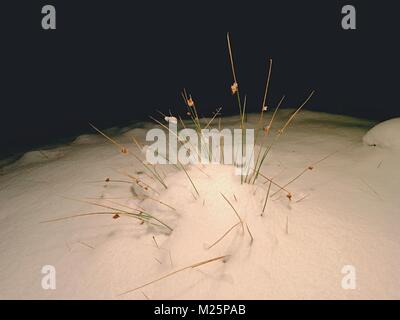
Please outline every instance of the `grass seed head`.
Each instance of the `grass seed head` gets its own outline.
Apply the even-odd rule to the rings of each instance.
[[[187,105],[190,107],[194,107],[194,102],[192,98],[193,97],[189,97],[187,100]]]
[[[264,126],[263,130],[266,135],[270,134],[269,133],[270,127],[269,125],[265,127]]]
[[[231,89],[232,95],[235,95],[237,93],[238,89],[238,84],[239,83],[235,82],[231,85]]]

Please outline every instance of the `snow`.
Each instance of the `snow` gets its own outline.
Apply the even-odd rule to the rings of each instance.
[[[284,185],[310,165],[316,165],[286,188],[293,194],[290,201],[282,191],[269,199],[263,217],[262,208],[269,183],[261,177],[255,185],[241,184],[240,177],[233,174],[234,167],[221,165],[197,165],[186,168],[199,192],[198,196],[183,170],[177,170],[171,165],[159,169],[166,175],[167,189],[147,176],[145,168],[132,156],[121,154],[115,146],[97,135],[81,136],[73,143],[46,150],[30,152],[14,163],[2,168],[0,179],[0,298],[111,299],[247,299],[400,299],[400,223],[398,190],[400,178],[398,167],[400,152],[392,143],[399,138],[398,120],[381,124],[368,131],[374,124],[365,120],[303,110],[273,148],[262,169],[263,174]],[[85,200],[123,209],[127,206],[143,208],[173,228],[172,233],[165,227],[146,224],[124,216],[114,219],[110,216],[88,216],[46,223],[42,221],[78,214],[105,210],[73,199]],[[132,134],[143,146],[145,134],[154,124],[141,122],[140,127],[107,130],[112,137],[138,155],[144,156],[132,141]],[[216,261],[186,270],[127,294],[121,294],[174,271],[218,256],[229,256],[223,261]],[[43,265],[53,265],[56,269],[56,290],[44,290],[41,286]],[[342,289],[342,269],[347,264],[356,268],[356,290]],[[272,132],[281,127],[293,110],[283,110],[278,113]],[[151,187],[146,190],[135,183],[118,183],[111,180],[129,180],[126,173],[137,177]],[[238,223],[238,218],[223,194],[235,208],[243,222],[234,228],[226,237],[210,248],[228,229]],[[222,118],[223,127],[237,127],[238,117]],[[259,115],[249,115],[247,126],[255,126]],[[370,148],[371,141],[383,148]],[[271,194],[278,190],[272,185]],[[248,233],[246,223],[254,239]],[[324,161],[316,162],[329,155]]]
[[[71,143],[76,145],[87,144],[92,144],[102,142],[103,140],[99,135],[91,134],[85,134],[76,138],[76,139]]]
[[[385,148],[394,149],[400,150],[400,118],[395,118],[382,122],[375,126],[370,130],[369,130],[363,138],[364,143],[370,146],[377,146]]]

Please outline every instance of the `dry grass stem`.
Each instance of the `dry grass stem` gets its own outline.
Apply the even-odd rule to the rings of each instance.
[[[235,213],[237,217],[238,218],[242,228],[242,232],[244,232],[243,221],[240,216],[239,214],[230,201],[221,193],[220,193],[222,197],[226,200],[231,207]]]
[[[262,216],[263,216],[266,208],[267,203],[269,196],[270,190],[272,183],[272,179],[269,183],[269,184],[267,192],[264,203],[263,209],[261,215]]]
[[[216,261],[220,260],[224,260],[228,258],[230,256],[228,255],[223,255],[225,256],[221,256],[207,260],[182,268],[167,274],[159,278],[144,284],[140,286],[133,289],[128,290],[119,294],[118,296],[124,295],[128,293],[133,292],[140,289],[152,284],[158,282],[174,275],[183,271],[190,269],[196,268],[203,265]]]
[[[250,236],[251,240],[250,239],[250,244],[251,246],[254,240],[254,238],[247,223],[246,224],[246,228]]]
[[[240,222],[237,223],[228,229],[221,237],[217,239],[214,243],[207,247],[207,249],[210,249],[220,242],[224,238],[236,227],[240,224],[242,223]]]

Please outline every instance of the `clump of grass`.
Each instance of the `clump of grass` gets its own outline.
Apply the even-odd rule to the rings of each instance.
[[[200,194],[194,183],[192,179],[188,173],[184,165],[177,159],[177,163],[179,166],[184,172],[194,189],[197,195],[200,196]],[[176,133],[172,131],[166,126],[156,119],[150,116],[150,118],[160,125],[173,134],[177,137],[177,141],[182,145],[183,145],[183,143],[179,138],[179,137]],[[196,148],[192,148],[195,149],[197,153],[197,149]]]
[[[246,175],[243,175],[243,164],[241,163],[242,172],[241,177],[241,184],[246,183],[254,184],[259,176],[269,182],[262,210],[261,217],[265,213],[272,186],[279,188],[271,197],[281,191],[286,192],[288,199],[292,199],[292,193],[285,188],[298,179],[308,170],[312,170],[313,166],[309,166],[297,176],[286,184],[282,186],[266,176],[261,172],[261,168],[270,150],[286,130],[298,113],[311,98],[315,92],[313,90],[302,104],[298,107],[281,128],[277,131],[271,144],[264,150],[265,138],[259,149],[254,169],[247,168]],[[113,211],[82,214],[46,221],[48,222],[90,215],[107,214],[112,214],[115,220],[121,215],[138,219],[142,223],[146,222],[157,225],[161,225],[172,231],[169,226],[143,209],[137,209],[109,200],[106,201],[129,210],[124,210],[96,203],[91,203]],[[240,118],[240,127],[242,135],[241,155],[243,163],[245,137],[246,108],[247,98],[246,94],[242,103],[235,67],[229,32],[227,34],[227,40],[230,64],[232,72],[233,82],[230,88],[233,96],[236,95]],[[269,109],[267,99],[270,84],[272,69],[272,59],[269,59],[269,65],[258,125],[254,148],[261,132],[268,136],[270,132],[276,115],[286,96],[282,96],[267,126],[264,126],[264,114]],[[216,261],[226,260],[230,255],[223,255],[187,266],[169,273],[161,277],[119,294],[123,295],[135,291],[189,269],[195,268]],[[191,119],[199,135],[203,139],[202,127],[195,101],[192,96],[183,89],[182,97],[188,110],[187,114]],[[220,237],[206,249],[210,249],[219,243],[240,224],[243,236],[245,232],[244,224],[250,237],[250,245],[254,243],[254,238],[247,223],[243,220],[234,206],[224,194],[220,194],[233,210],[238,219],[237,223],[232,226]],[[131,154],[140,161],[150,174],[150,178],[158,181],[167,189],[165,182],[155,167],[147,164],[134,154]],[[119,148],[121,153],[128,154],[128,149],[90,124],[94,129]],[[176,168],[184,171],[196,194],[200,196],[198,189],[185,167],[178,161]],[[134,182],[145,190],[151,189],[159,193],[137,177],[125,174]],[[210,127],[215,118],[220,115],[221,108],[217,108],[212,118],[204,124],[206,129]],[[179,136],[165,125],[152,117],[150,118],[176,136],[178,143],[183,144]],[[157,202],[175,211],[177,209],[157,199],[148,196],[147,198]],[[143,151],[143,146],[132,136],[133,141],[139,150]],[[131,181],[108,179],[109,182],[133,183]],[[289,234],[289,217],[286,215],[286,234]],[[153,235],[153,240],[157,248],[161,249],[156,240]],[[180,124],[185,128],[185,124],[179,115]],[[221,130],[221,118],[219,117],[218,125]],[[168,162],[168,155],[160,155],[164,157]],[[237,197],[233,194],[234,200],[238,202]],[[172,260],[170,250],[169,252],[171,264]],[[198,153],[197,147],[192,149]],[[206,149],[210,158],[209,148]],[[192,193],[193,197],[197,200],[196,196]],[[161,264],[160,260],[155,259]],[[203,207],[205,203],[203,198]]]
[[[276,114],[279,109],[285,98],[285,96],[282,96],[282,97],[278,103],[277,107],[276,107],[268,125],[264,128],[262,126],[262,122],[259,126],[257,130],[257,133],[253,148],[253,152],[258,139],[260,130],[262,129],[265,133],[265,138],[262,142],[261,146],[260,146],[256,160],[255,165],[256,169],[259,162],[261,153],[265,143],[266,139],[269,135],[270,130],[272,127],[273,122],[275,118]],[[254,177],[254,170],[250,175],[250,170],[248,170],[246,176],[245,180],[246,182],[250,182],[252,177]],[[261,117],[260,115],[260,120],[262,121]],[[252,157],[253,155],[254,151],[253,153],[252,151]]]
[[[269,152],[273,146],[278,140],[285,131],[286,129],[290,124],[294,118],[298,113],[312,97],[315,91],[311,91],[309,95],[305,100],[296,110],[290,117],[286,122],[281,129],[278,130],[276,134],[274,139],[270,145],[264,152],[258,164],[258,167],[255,168],[255,174],[253,180],[253,184],[254,184],[259,174],[259,172],[263,163]]]
[[[256,160],[254,172],[250,172],[250,168],[246,171],[245,179],[242,171],[241,178],[241,183],[245,182],[250,183],[253,179],[252,183],[254,184],[259,175],[260,170],[264,161],[270,150],[292,121],[297,114],[309,100],[314,93],[314,91],[312,91],[305,101],[300,106],[291,116],[280,130],[278,130],[274,140],[268,148],[262,153],[264,141],[260,148]],[[246,118],[245,105],[242,108],[242,103],[240,97],[239,85],[237,80],[230,38],[229,33],[227,33],[227,39],[229,56],[233,79],[234,81],[231,87],[232,94],[237,96],[240,118],[240,127],[242,131],[242,158],[244,153],[244,123]],[[256,144],[261,130],[262,130],[268,135],[275,117],[276,113],[284,99],[285,96],[283,96],[274,112],[269,124],[265,128],[263,125],[263,121],[264,113],[268,110],[268,106],[266,102],[269,88],[272,70],[272,59],[269,59],[269,65],[265,87],[257,129],[257,132],[254,144]],[[254,145],[253,150],[254,152]]]
[[[90,126],[109,141],[119,148],[120,152],[123,154],[130,154],[144,166],[162,185],[167,190],[167,186],[164,182],[162,178],[153,167],[153,171],[149,165],[148,165],[136,155],[133,153],[129,153],[129,151],[126,147],[119,143],[115,140],[110,137],[96,127],[90,123],[89,124]]]
[[[255,146],[259,137],[260,132],[263,128],[263,118],[264,114],[268,109],[268,107],[266,103],[268,92],[270,80],[272,69],[272,59],[270,59],[269,62],[269,68],[268,70],[266,83],[264,93],[263,99],[261,107],[260,115],[257,127],[257,130],[253,148],[252,157],[253,155]],[[245,182],[248,182],[250,170],[249,169],[246,173]],[[283,98],[282,98],[278,105],[279,106],[275,109],[274,116],[279,107],[283,100]],[[256,164],[257,165],[259,158],[261,150],[261,147],[257,157]],[[271,123],[274,120],[272,119]]]

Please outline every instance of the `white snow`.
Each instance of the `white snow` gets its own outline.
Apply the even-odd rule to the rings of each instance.
[[[370,146],[377,146],[385,148],[394,149],[400,150],[400,118],[395,118],[382,122],[375,126],[370,130],[369,130],[363,138],[363,142]]]
[[[342,116],[302,111],[273,148],[262,169],[263,174],[284,185],[306,168],[326,156],[330,156],[287,187],[293,195],[290,201],[283,191],[269,199],[265,213],[260,216],[268,185],[261,177],[256,185],[240,184],[240,177],[233,175],[233,167],[218,165],[188,167],[188,173],[200,192],[198,198],[183,170],[176,170],[172,165],[162,168],[168,189],[146,175],[146,171],[133,156],[121,154],[115,146],[99,136],[89,135],[78,138],[75,142],[49,150],[28,152],[22,159],[1,170],[0,183],[0,298],[113,299],[229,299],[322,299],[400,299],[400,199],[398,195],[400,150],[395,148],[373,148],[363,143],[363,136],[374,125],[368,121]],[[70,198],[94,202],[123,209],[127,206],[143,208],[175,229],[171,233],[164,227],[142,224],[137,220],[122,216],[116,220],[109,216],[91,216],[46,223],[41,222],[71,215],[106,210]],[[112,129],[112,137],[143,158],[132,139],[132,134],[143,145],[146,131],[155,125],[145,122],[141,128]],[[400,139],[397,120],[381,133],[378,125],[365,136],[365,143],[389,146],[383,143]],[[217,261],[189,269],[130,293],[118,295],[177,270],[209,259],[229,255],[225,262]],[[44,290],[41,286],[43,265],[53,265],[56,269],[56,290]],[[356,290],[346,290],[341,287],[344,265],[353,265],[356,271]],[[244,222],[243,231],[240,224],[212,248],[207,249],[239,220],[222,194],[231,202]],[[125,173],[137,177],[151,187],[146,190],[135,183],[118,183],[111,180],[129,180]],[[281,127],[293,110],[282,110],[278,115],[271,132]],[[237,127],[238,117],[222,118],[223,127]],[[249,115],[247,126],[256,125],[259,115]],[[254,239],[253,243],[245,225],[247,224]],[[278,190],[272,185],[271,194]]]

